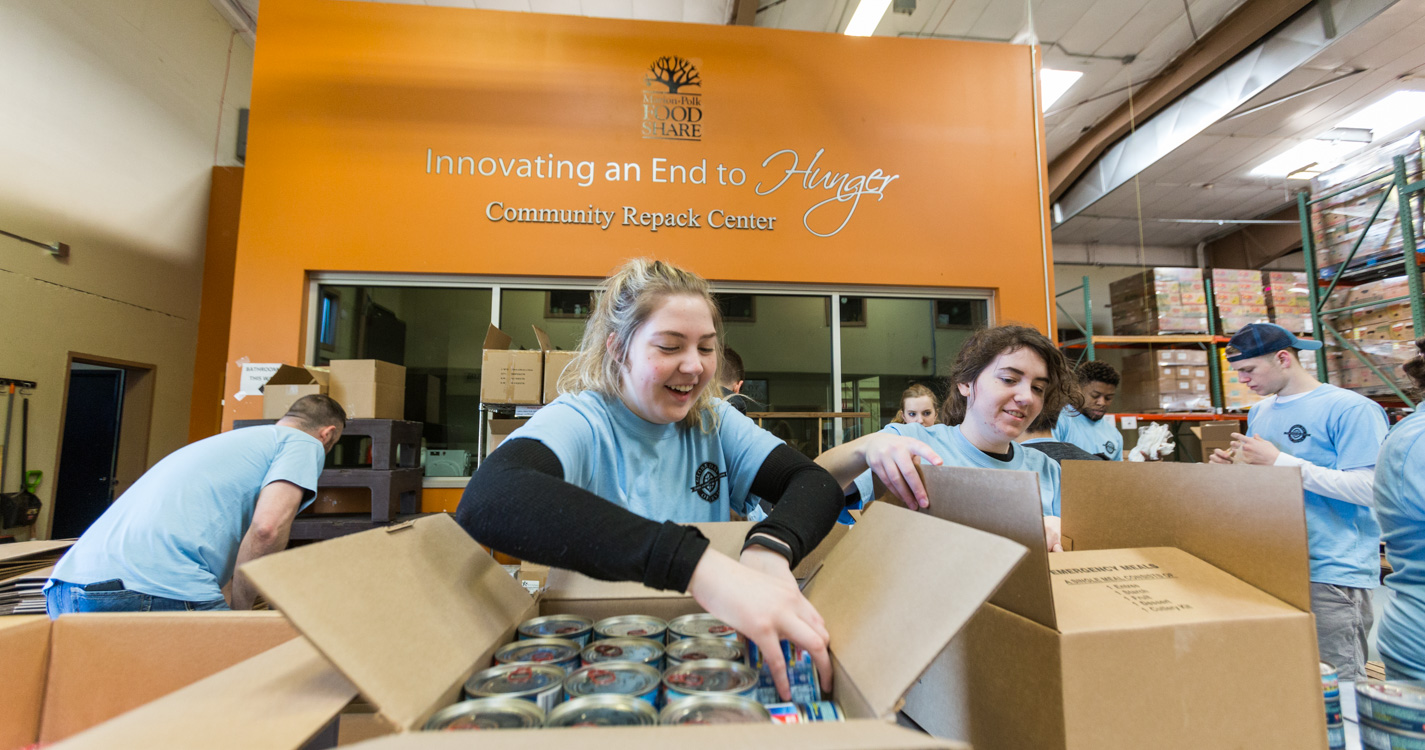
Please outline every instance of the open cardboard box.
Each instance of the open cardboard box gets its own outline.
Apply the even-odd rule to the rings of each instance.
[[[263,419],[279,419],[283,417],[295,401],[307,395],[324,394],[328,392],[330,380],[330,371],[327,367],[301,366],[282,364],[263,387]]]
[[[1314,625],[1310,610],[1305,522],[1299,473],[1295,468],[1065,461],[1062,478],[1064,553],[1046,553],[1035,475],[963,468],[923,467],[933,515],[1015,539],[1030,548],[1029,555],[909,693],[905,714],[934,734],[972,742],[976,750],[1091,750],[1249,747],[1297,750],[1326,747]]]
[[[546,353],[554,348],[545,332],[533,325],[539,350],[510,350],[513,339],[494,325],[490,325],[483,346],[482,357],[480,399],[484,403],[536,405],[544,403],[544,365]]]
[[[374,748],[468,746],[470,737],[418,731],[431,714],[458,699],[467,676],[489,665],[495,648],[513,638],[517,623],[542,613],[573,612],[595,617],[635,612],[667,617],[701,610],[687,594],[650,590],[638,584],[597,581],[562,570],[550,570],[547,588],[537,601],[448,517],[440,515],[270,555],[242,567],[261,592],[306,636],[293,650],[310,642],[370,702],[395,735],[371,741]],[[481,747],[562,748],[571,746],[720,748],[775,744],[779,748],[955,748],[964,746],[899,727],[892,722],[907,690],[1026,552],[1022,546],[994,535],[885,505],[868,511],[854,528],[843,532],[803,590],[824,617],[832,637],[835,696],[849,720],[835,725],[531,730],[480,735]],[[145,727],[184,725],[210,747],[289,749],[297,744],[288,736],[274,738],[262,725],[277,710],[285,720],[307,712],[306,726],[314,733],[343,707],[316,694],[318,670],[277,681],[269,671],[293,660],[273,651],[93,730],[84,738],[94,747],[142,747]],[[750,524],[702,524],[716,548],[735,554]],[[299,664],[317,665],[316,653],[298,653]],[[925,568],[954,574],[906,575]],[[204,729],[219,721],[221,733]]]
[[[43,615],[0,617],[0,739],[0,750],[58,742],[294,639],[297,634],[280,614],[273,612],[248,613],[148,613],[66,615],[54,621]]]

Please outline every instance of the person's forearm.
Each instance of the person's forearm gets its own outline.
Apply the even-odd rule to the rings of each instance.
[[[775,448],[759,469],[752,486],[754,494],[774,501],[774,507],[768,518],[755,526],[751,535],[763,533],[786,544],[792,552],[790,563],[794,566],[831,531],[844,506],[844,494],[824,469],[790,447],[783,445]]]
[[[231,583],[231,597],[230,606],[235,610],[247,610],[252,608],[257,592],[245,575],[241,574],[241,566],[246,563],[272,553],[281,551],[286,548],[290,533],[290,526],[284,526],[266,535],[250,529],[241,542],[235,568],[235,573]]]
[[[864,454],[864,443],[873,435],[866,435],[823,452],[814,461],[828,471],[842,490],[847,489],[857,477],[868,469]]]
[[[1374,501],[1374,467],[1365,467],[1346,470],[1338,470],[1322,467],[1299,458],[1282,453],[1275,462],[1277,466],[1297,466],[1301,469],[1303,488],[1308,491],[1334,499],[1353,504],[1371,507]]]

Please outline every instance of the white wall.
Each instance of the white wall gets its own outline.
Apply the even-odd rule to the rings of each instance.
[[[248,105],[253,52],[204,0],[7,0],[0,5],[0,147],[0,229],[46,242],[61,241],[72,247],[69,259],[57,261],[42,249],[0,236],[0,376],[39,382],[31,401],[30,468],[44,471],[42,530],[53,503],[66,357],[71,352],[156,365],[157,375],[148,460],[150,464],[186,443],[211,169],[216,164],[233,165],[237,109]]]

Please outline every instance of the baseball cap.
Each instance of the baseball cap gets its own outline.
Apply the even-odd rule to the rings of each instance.
[[[1228,346],[1237,350],[1235,354],[1230,352],[1226,361],[1233,362],[1261,356],[1285,349],[1312,350],[1320,349],[1324,345],[1320,341],[1300,339],[1283,327],[1275,324],[1265,323],[1253,323],[1242,327],[1230,340]]]

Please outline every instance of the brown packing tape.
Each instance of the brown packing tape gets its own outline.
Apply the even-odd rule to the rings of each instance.
[[[304,638],[295,638],[280,646],[77,735],[53,747],[69,750],[143,750],[198,747],[241,750],[258,747],[299,748],[356,696],[357,692]]]
[[[1294,467],[1163,463],[1081,462],[1064,462],[1061,478],[1064,534],[1071,537],[1077,550],[1113,549],[1141,547],[1177,547],[1304,611],[1310,611],[1308,552],[1300,470]]]

